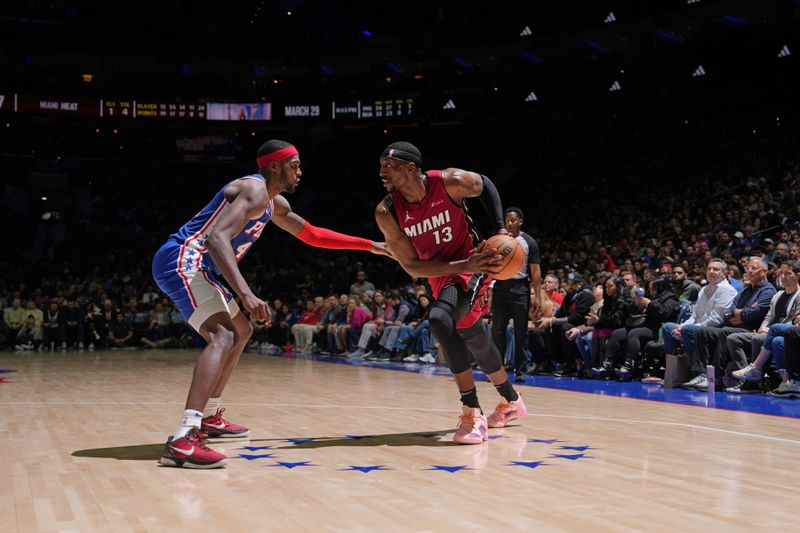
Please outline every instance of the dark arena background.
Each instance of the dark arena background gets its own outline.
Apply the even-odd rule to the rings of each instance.
[[[364,2],[360,1],[118,2],[0,1],[0,216],[5,252],[0,254],[0,455],[0,531],[175,531],[189,527],[221,531],[487,531],[510,530],[625,531],[790,529],[795,522],[800,454],[800,300],[794,304],[800,272],[800,0],[605,0],[593,2]],[[408,141],[421,150],[423,170],[457,168],[483,174],[497,187],[503,208],[516,207],[540,254],[524,243],[528,263],[515,280],[498,281],[478,303],[510,381],[528,408],[499,426],[491,424],[480,444],[458,444],[456,432],[472,415],[461,404],[448,361],[429,325],[431,286],[382,254],[311,247],[271,222],[238,267],[250,290],[271,307],[272,323],[251,320],[252,336],[235,335],[244,350],[221,398],[212,396],[194,446],[228,458],[224,467],[202,471],[164,466],[196,364],[206,344],[152,277],[155,252],[230,182],[257,172],[256,153],[270,139],[286,140],[298,148],[302,174],[295,193],[283,193],[293,211],[314,226],[382,242],[374,209],[387,193],[381,179],[381,153],[391,142]],[[474,361],[472,372],[486,416],[517,406]],[[483,239],[495,232],[483,202],[474,196],[463,203]],[[220,294],[235,287],[220,274]],[[526,319],[508,319],[519,304]]]

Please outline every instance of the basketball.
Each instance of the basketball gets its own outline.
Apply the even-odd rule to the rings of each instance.
[[[503,256],[499,264],[488,272],[494,279],[501,280],[510,279],[520,271],[525,260],[525,252],[520,242],[512,236],[500,234],[491,237],[482,244],[481,251],[487,248],[496,248],[498,255]]]

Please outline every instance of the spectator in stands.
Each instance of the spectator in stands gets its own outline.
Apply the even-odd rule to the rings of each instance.
[[[115,320],[111,326],[107,338],[111,350],[118,349],[133,348],[133,327],[126,319],[124,314],[119,310],[116,314]]]
[[[575,327],[585,324],[589,310],[595,300],[592,291],[586,285],[582,276],[576,272],[570,272],[566,278],[569,285],[569,292],[554,317],[541,319],[539,325],[548,329],[548,353],[552,359],[554,368],[553,375],[558,376],[575,373],[578,355],[575,343],[566,337],[566,332]]]
[[[320,329],[318,336],[324,347],[322,353],[326,355],[330,354],[334,354],[339,352],[336,342],[335,330],[338,324],[343,323],[346,319],[346,307],[341,308],[337,296],[332,294],[327,297],[322,321],[317,325]]]
[[[7,341],[10,346],[16,345],[16,338],[18,333],[25,323],[27,316],[24,309],[22,308],[20,298],[16,297],[13,299],[10,307],[5,308],[3,317],[6,328]]]
[[[688,278],[686,269],[681,265],[677,265],[672,269],[671,277],[674,288],[673,292],[678,296],[679,301],[684,301],[693,303],[697,301],[698,295],[701,288],[699,285]],[[663,278],[668,281],[669,277],[662,273]]]
[[[545,276],[542,282],[542,288],[546,293],[549,299],[558,306],[562,304],[565,296],[559,292],[560,282],[558,277],[554,274],[550,273]]]
[[[362,327],[362,332],[357,343],[355,351],[348,354],[348,357],[355,358],[362,358],[369,357],[372,353],[370,347],[377,337],[381,335],[386,324],[393,321],[395,314],[393,303],[387,300],[383,291],[375,291],[374,300],[373,318]]]
[[[140,341],[147,346],[152,348],[161,347],[166,345],[173,341],[170,332],[171,319],[169,310],[163,304],[159,301],[149,315],[149,324],[147,329],[143,334]]]
[[[378,342],[379,350],[366,358],[369,360],[389,360],[393,357],[397,356],[398,351],[395,345],[402,325],[410,321],[412,317],[413,306],[402,298],[399,291],[394,290],[389,293],[388,300],[392,306],[394,314],[392,320],[385,323],[383,332]]]
[[[426,294],[421,294],[418,298],[418,303],[415,309],[415,317],[407,324],[401,326],[396,346],[400,347],[407,356],[403,357],[403,361],[410,362],[415,362],[419,361],[428,364],[436,363],[436,349],[433,347],[435,342],[430,333],[428,318],[431,302],[431,298]]]
[[[34,318],[35,324],[37,327],[41,327],[43,323],[43,311],[37,307],[36,302],[32,299],[27,301],[25,310],[26,316],[33,316]]]
[[[51,301],[47,311],[44,315],[43,330],[43,348],[53,351],[56,345],[60,346],[64,345],[64,329],[65,315],[59,305],[56,301]]]
[[[362,328],[371,318],[370,314],[363,310],[360,306],[357,297],[351,296],[348,300],[347,313],[347,317],[349,328],[346,329],[346,338],[343,343],[348,351],[356,344],[361,333]]]
[[[775,294],[770,303],[770,307],[757,332],[745,332],[730,334],[726,340],[727,348],[732,364],[736,370],[748,368],[748,356],[758,351],[762,357],[758,367],[759,371],[773,351],[777,352],[781,350],[781,343],[785,341],[785,332],[789,329],[800,314],[800,301],[798,287],[798,276],[800,276],[800,263],[786,259],[781,265],[780,272],[781,284],[783,289]],[[756,392],[759,390],[756,383],[738,379],[736,384],[726,389],[727,392],[738,393]]]
[[[630,304],[632,300],[624,295],[625,284],[620,277],[612,276],[603,283],[603,304],[598,313],[589,312],[585,325],[592,328],[592,333],[590,357],[583,360],[583,377],[597,377],[604,378],[608,376],[612,369],[611,360],[605,352],[605,347],[613,332],[623,327],[627,320],[630,310]],[[569,332],[570,338],[576,338],[581,331]]]
[[[769,392],[770,396],[778,398],[800,398],[800,327],[791,327],[784,332],[785,352],[785,372],[783,380],[777,388]]]
[[[83,310],[79,306],[77,301],[73,299],[68,301],[68,306],[65,311],[64,332],[64,340],[61,345],[62,352],[68,348],[76,348],[80,350],[84,350],[84,327],[85,319]]]
[[[724,366],[729,358],[727,351],[726,337],[735,333],[752,333],[758,329],[770,309],[770,303],[776,292],[774,287],[766,280],[767,265],[763,257],[754,257],[748,261],[747,271],[749,282],[742,292],[736,297],[732,314],[726,318],[720,326],[705,326],[697,328],[694,354],[689,355],[690,372],[696,377],[684,384],[684,388],[692,388],[704,391],[713,386],[718,390],[723,390],[722,379]],[[714,373],[720,377],[710,384],[706,378],[706,367],[712,363],[718,371]]]
[[[611,359],[610,364],[604,361],[603,367],[609,369],[614,365],[613,361],[623,353],[623,363],[614,370],[615,376],[622,381],[632,380],[634,368],[648,342],[654,340],[658,337],[658,332],[664,322],[673,321],[677,318],[680,305],[677,295],[672,291],[672,281],[662,278],[658,278],[649,285],[647,291],[635,290],[634,299],[629,304],[629,314],[624,326],[612,333],[606,348],[606,358]]]
[[[29,315],[26,320],[25,324],[20,329],[17,335],[15,349],[19,351],[30,351],[40,349],[42,338],[42,328],[37,325],[33,315]]]
[[[367,280],[367,276],[365,270],[359,270],[356,274],[356,281],[350,285],[350,294],[353,295],[359,296],[363,293],[369,290],[375,292],[375,287],[372,283]]]
[[[681,345],[690,357],[694,358],[697,328],[708,326],[719,326],[727,317],[737,293],[727,280],[727,266],[722,260],[714,258],[708,264],[706,270],[706,279],[708,284],[700,291],[697,302],[690,317],[682,323],[666,322],[662,328],[662,334],[664,341],[664,349],[667,354],[674,354]],[[701,375],[699,372],[693,379]],[[698,384],[702,378],[697,378]]]
[[[323,319],[324,307],[324,300],[320,295],[311,300],[306,300],[306,310],[292,327],[291,330],[295,340],[295,350],[305,353],[311,353],[313,346],[313,339],[320,323]]]

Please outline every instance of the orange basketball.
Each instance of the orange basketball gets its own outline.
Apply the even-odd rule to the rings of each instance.
[[[512,236],[500,234],[492,236],[482,244],[481,249],[495,248],[497,255],[503,256],[499,264],[491,270],[488,271],[493,278],[499,280],[505,280],[514,277],[521,269],[525,260],[525,251],[520,242]]]

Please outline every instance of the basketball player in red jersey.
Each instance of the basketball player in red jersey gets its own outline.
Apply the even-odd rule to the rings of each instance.
[[[461,393],[462,413],[453,441],[465,444],[478,444],[488,440],[488,427],[502,427],[512,420],[522,418],[527,411],[521,397],[510,382],[503,367],[501,355],[485,329],[481,317],[485,308],[484,297],[490,278],[484,273],[499,261],[495,249],[476,251],[480,239],[471,222],[464,201],[467,197],[478,197],[488,214],[497,233],[506,233],[500,199],[495,187],[487,177],[473,172],[452,168],[421,172],[421,152],[412,143],[394,142],[386,148],[380,158],[380,174],[383,184],[389,193],[376,209],[376,220],[394,257],[412,277],[427,277],[436,299],[429,314],[430,330],[438,341]],[[483,414],[477,396],[469,355],[470,351],[504,400],[488,418]]]

